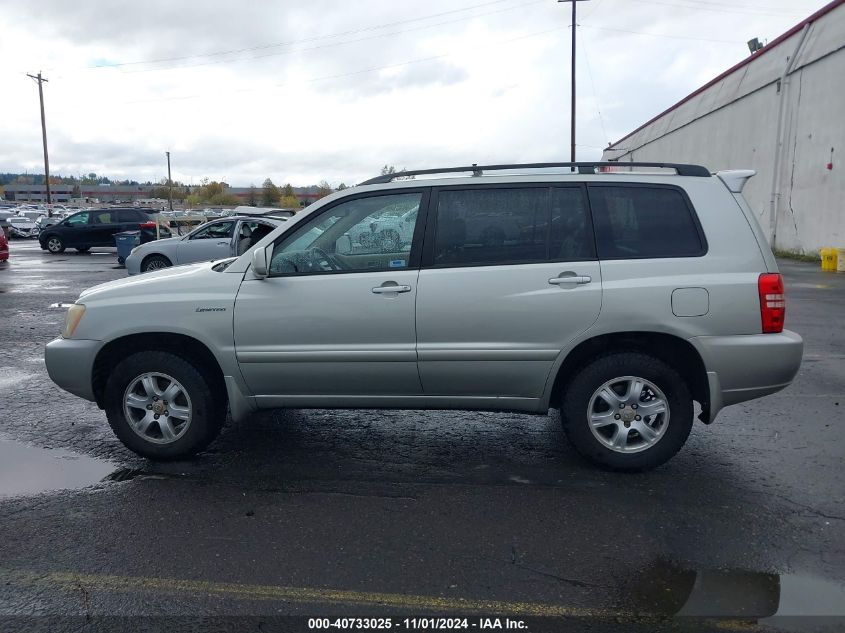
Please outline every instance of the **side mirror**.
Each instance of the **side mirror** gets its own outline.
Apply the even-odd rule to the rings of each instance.
[[[262,279],[266,278],[269,274],[268,265],[268,248],[272,248],[272,244],[265,248],[254,249],[252,255],[252,263],[253,273],[257,278]]]
[[[343,255],[347,255],[351,253],[353,249],[351,237],[347,234],[344,234],[336,240],[335,247],[335,253]]]

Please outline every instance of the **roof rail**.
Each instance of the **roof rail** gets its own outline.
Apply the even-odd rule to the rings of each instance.
[[[464,172],[472,172],[474,176],[481,176],[484,171],[491,171],[525,169],[567,168],[577,169],[579,174],[596,174],[596,168],[603,167],[643,167],[666,168],[674,169],[679,176],[711,177],[708,169],[700,165],[652,162],[626,162],[560,162],[484,165],[480,166],[476,164],[468,166],[402,171],[374,177],[359,184],[364,185],[389,183],[398,178],[405,178],[418,175]]]

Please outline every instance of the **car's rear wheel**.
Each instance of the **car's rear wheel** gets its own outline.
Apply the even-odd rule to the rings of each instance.
[[[164,461],[188,457],[206,448],[217,436],[225,420],[227,408],[219,386],[190,361],[169,352],[157,351],[145,351],[133,354],[122,361],[112,371],[106,384],[105,407],[109,423],[118,438],[131,450],[147,458]]]
[[[565,433],[580,454],[595,463],[610,470],[633,471],[649,470],[666,462],[680,450],[689,435],[693,421],[693,403],[688,387],[678,372],[659,359],[639,352],[621,352],[602,356],[585,367],[566,386],[562,394],[561,416]]]
[[[146,257],[143,261],[141,267],[141,272],[148,272],[156,270],[160,270],[172,266],[172,262],[167,257],[157,254]]]
[[[62,240],[57,236],[52,236],[47,239],[46,243],[47,249],[50,253],[54,254],[58,254],[64,252],[65,246]]]

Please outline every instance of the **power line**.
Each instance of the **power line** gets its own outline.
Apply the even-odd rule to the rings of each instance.
[[[596,102],[596,108],[604,140],[610,146],[610,142],[606,131],[599,103],[599,98],[596,91],[594,79],[589,60],[586,44],[584,38],[581,38],[581,44],[582,50],[586,64],[591,85],[593,96]]]
[[[280,83],[269,87],[236,89],[227,91],[228,94],[252,93],[278,89],[308,83],[345,78],[422,63],[443,59],[452,56],[451,52],[421,58],[417,58],[397,63],[368,68],[350,72],[324,76],[308,79],[298,80],[294,83]],[[496,41],[477,47],[479,48],[488,48],[544,35],[567,28],[567,26],[558,26],[552,28],[523,35]],[[212,93],[196,93],[190,95],[153,99],[145,99],[119,102],[126,105],[154,103],[189,100],[205,97]]]
[[[783,13],[784,14],[796,15],[802,13],[783,6],[762,6],[744,4],[719,2],[712,0],[678,0],[686,3],[693,4],[707,5],[725,8],[735,8],[746,9],[759,12]]]
[[[682,8],[697,11],[709,11],[723,14],[728,13],[759,16],[763,15],[779,17],[786,17],[804,15],[796,12],[784,13],[775,13],[763,11],[755,11],[739,10],[732,8],[736,5],[729,5],[731,8],[725,8],[713,6],[709,6],[682,4],[671,3],[658,0],[637,0],[640,2],[649,4]],[[688,2],[693,0],[679,0]]]
[[[421,21],[452,14],[469,11],[486,6],[508,2],[513,0],[492,0],[487,2],[457,9],[376,25],[334,33],[295,40],[284,41],[249,47],[217,51],[192,55],[145,60],[99,64],[86,67],[86,69],[117,68],[126,66],[156,64],[177,61],[182,61],[205,57],[212,57],[249,52],[306,43],[361,33]],[[488,15],[483,13],[460,19],[470,19],[479,15]],[[510,7],[503,10],[509,10],[518,7]]]
[[[211,61],[161,68],[156,68],[127,71],[126,74],[131,74],[164,71],[185,69],[213,65],[251,61],[270,57],[294,54],[329,48],[417,31],[464,21],[468,19],[495,14],[541,3],[546,0],[533,0],[500,10],[476,14],[462,18],[424,25],[408,29],[373,35],[345,41],[328,43],[310,47],[291,50],[280,51],[241,58]]]
[[[672,39],[697,41],[717,43],[736,44],[744,44],[744,41],[734,40],[727,40],[707,38],[702,38],[693,36],[675,35],[663,34],[631,30],[607,27],[601,27],[590,25],[580,25],[584,28],[603,31],[617,32],[637,35]]]

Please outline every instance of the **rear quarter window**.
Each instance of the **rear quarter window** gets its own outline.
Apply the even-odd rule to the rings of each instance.
[[[695,213],[687,198],[679,188],[670,186],[632,185],[620,185],[600,186],[590,185],[588,189],[592,209],[598,255],[599,259],[618,259],[696,257],[706,253],[706,243]]]

